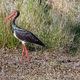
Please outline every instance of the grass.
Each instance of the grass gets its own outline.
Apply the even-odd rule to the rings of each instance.
[[[74,42],[74,33],[72,31],[76,26],[79,22],[78,23],[77,19],[78,21],[77,16],[79,16],[79,11],[80,11],[79,7],[80,7],[79,1],[73,1],[75,0],[70,1],[64,0],[63,1],[57,0],[58,1],[52,0],[52,2],[49,1],[51,0],[27,0],[19,1],[19,0],[12,2],[8,2],[11,3],[8,5],[6,4],[8,1],[3,0],[5,1],[0,0],[1,2],[0,4],[4,3],[1,7],[2,8],[0,14],[1,17],[0,22],[0,26],[2,26],[0,30],[0,43],[2,47],[3,45],[12,48],[10,47],[14,47],[19,43],[13,36],[12,34],[11,36],[11,31],[9,27],[9,26],[4,25],[4,23],[2,22],[5,17],[6,16],[7,16],[10,10],[11,9],[15,7],[15,8],[19,10],[21,14],[17,20],[17,24],[23,28],[27,29],[27,30],[31,31],[40,38],[48,48],[51,48],[64,47],[66,44],[71,46],[72,42]],[[15,6],[11,6],[11,4],[14,5]],[[6,5],[7,7],[4,6]],[[76,36],[76,33],[75,34]]]

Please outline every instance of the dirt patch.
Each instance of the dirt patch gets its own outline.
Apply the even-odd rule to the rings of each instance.
[[[80,80],[80,57],[79,53],[77,56],[72,56],[68,54],[63,51],[54,51],[54,50],[50,52],[48,51],[44,51],[42,55],[41,52],[29,52],[30,61],[29,65],[26,58],[24,58],[22,64],[19,63],[19,59],[21,56],[21,54],[19,54],[18,50],[14,49],[0,49],[0,80]]]

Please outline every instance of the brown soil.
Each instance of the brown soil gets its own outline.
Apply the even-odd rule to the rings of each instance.
[[[80,56],[79,54],[74,56],[69,55],[71,54],[65,53],[65,52],[61,50],[55,51],[54,50],[50,51],[46,50],[48,51],[44,51],[41,55],[41,52],[29,52],[30,62],[31,63],[28,63],[26,58],[23,59],[22,64],[19,63],[19,59],[21,56],[21,54],[19,54],[18,50],[14,49],[0,49],[0,80],[80,80]]]

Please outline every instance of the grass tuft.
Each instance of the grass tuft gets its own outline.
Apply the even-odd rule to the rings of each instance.
[[[19,10],[21,14],[17,20],[16,23],[23,28],[27,29],[27,30],[31,31],[40,38],[48,48],[52,48],[63,47],[67,44],[68,45],[75,46],[73,45],[77,43],[77,40],[79,43],[78,37],[79,39],[79,29],[77,30],[78,29],[76,28],[80,28],[76,26],[79,21],[80,20],[78,20],[80,16],[79,14],[80,10],[79,6],[80,8],[80,1],[70,0],[24,0],[20,1],[18,0],[13,2],[13,1],[0,0],[1,1],[0,5],[1,3],[0,21],[0,42],[1,46],[13,47],[17,44],[19,43],[13,36],[9,27],[9,26],[4,25],[3,20],[8,14],[12,9],[17,9]],[[77,31],[71,31],[73,30],[73,29]],[[6,4],[10,3],[9,4],[9,5]],[[71,46],[72,51],[73,50]],[[75,50],[77,50],[76,48]]]

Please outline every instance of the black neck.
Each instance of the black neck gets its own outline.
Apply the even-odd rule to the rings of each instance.
[[[17,14],[15,16],[12,20],[12,24],[16,25],[15,20],[16,22],[17,17],[21,14],[20,13],[19,11],[16,11]]]

